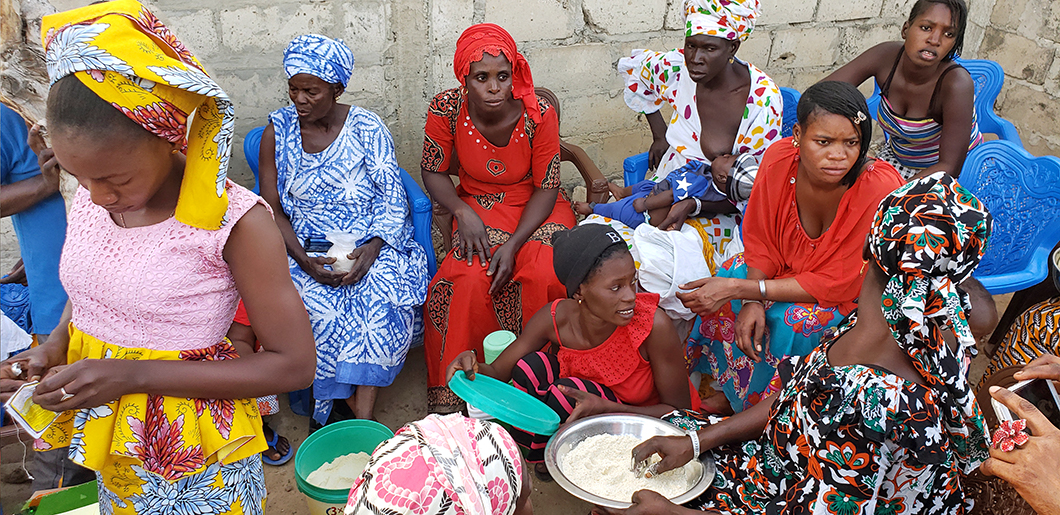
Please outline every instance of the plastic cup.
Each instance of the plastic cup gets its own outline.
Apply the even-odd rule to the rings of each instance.
[[[512,343],[516,340],[516,335],[510,331],[504,330],[500,330],[491,333],[484,338],[483,343],[485,363],[490,364]]]

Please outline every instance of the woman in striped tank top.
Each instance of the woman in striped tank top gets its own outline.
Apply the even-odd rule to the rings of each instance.
[[[879,104],[877,119],[888,140],[877,157],[890,163],[908,180],[944,171],[954,177],[958,177],[967,152],[983,140],[976,121],[974,109],[974,83],[966,70],[953,60],[962,50],[968,11],[964,0],[917,0],[901,32],[903,41],[880,43],[826,78],[858,85],[871,77],[880,88],[882,100]]]

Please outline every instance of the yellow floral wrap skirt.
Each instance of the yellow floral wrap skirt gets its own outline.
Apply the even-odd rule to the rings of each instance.
[[[37,451],[69,446],[71,461],[98,472],[101,513],[233,513],[262,513],[266,494],[260,454],[266,447],[256,399],[196,399],[131,393],[102,406],[63,412],[35,444]],[[68,363],[89,359],[212,361],[238,358],[238,354],[227,339],[208,348],[185,351],[166,351],[124,347],[104,342],[82,332],[71,323]]]

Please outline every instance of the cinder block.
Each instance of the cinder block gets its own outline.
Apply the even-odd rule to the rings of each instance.
[[[1054,1],[1049,4],[1047,13],[1043,19],[1043,23],[1038,35],[1055,43],[1060,43],[1060,2]]]
[[[486,0],[485,15],[485,22],[496,23],[509,31],[517,42],[562,39],[575,35],[575,31],[584,26],[582,14],[578,4],[571,0],[520,0],[516,2],[509,0]]]
[[[583,8],[590,22],[597,27],[610,34],[622,34],[660,30],[663,26],[664,19],[667,13],[667,0],[583,0]]]
[[[354,53],[356,66],[362,63],[370,65],[379,64],[382,60],[382,54],[392,42],[390,31],[390,10],[388,2],[357,1],[343,4],[344,24],[341,36]]]
[[[882,4],[881,17],[886,18],[899,18],[903,22],[908,19],[908,16],[916,0],[884,0]],[[976,8],[980,8],[979,3],[973,0]]]
[[[881,11],[880,0],[847,0],[842,2],[833,0],[825,0],[819,3],[817,14],[817,22],[823,22],[861,19],[878,17]]]
[[[561,96],[561,136],[566,137],[571,136],[634,130],[642,125],[647,128],[646,123],[638,120],[638,114],[628,108],[620,95],[613,96],[607,93],[597,93],[583,96]]]
[[[843,28],[841,50],[837,67],[845,64],[857,57],[867,50],[882,42],[900,40],[901,24],[885,23],[886,24],[870,25],[860,24],[849,27]]]
[[[233,10],[220,11],[221,35],[222,42],[229,50],[242,51],[257,49],[279,49],[280,53],[294,37],[309,33],[318,33],[331,37],[343,37],[342,33],[334,29],[334,17],[329,4],[297,4],[285,2],[281,5],[263,8],[254,5]]]
[[[1044,83],[1049,67],[1052,63],[1054,53],[1053,49],[1041,47],[1034,41],[1019,35],[1002,32],[989,26],[986,31],[978,53],[980,58],[993,60],[999,63],[1004,69],[1006,74],[1018,78],[1040,85]]]
[[[679,30],[683,31],[685,28],[685,22],[684,1],[680,0],[671,1],[664,20],[664,29],[669,30]]]
[[[436,51],[444,54],[448,53],[451,55],[455,48],[456,42],[463,30],[473,24],[474,6],[474,0],[433,0],[431,4],[430,29],[431,43]]]
[[[1029,35],[1037,34],[1048,6],[1040,2],[1031,2],[1027,0],[1006,0],[1000,5],[995,5],[990,14],[989,21],[990,25],[1002,30]]]
[[[651,143],[651,134],[647,124],[643,122],[643,128],[629,131],[619,131],[587,137],[566,138],[567,140],[582,147],[605,176],[613,182],[622,183],[622,164],[625,157],[647,151]]]
[[[776,31],[770,55],[770,67],[789,68],[815,66],[830,66],[835,65],[838,55],[840,28],[813,28],[797,29],[793,28]]]
[[[786,24],[806,22],[812,20],[817,6],[817,0],[762,0],[762,12],[758,22],[761,24]],[[824,0],[826,2],[835,0]]]
[[[203,61],[209,70],[209,59],[218,52],[221,40],[218,34],[214,13],[210,10],[205,9],[197,11],[165,13],[163,21],[198,58]]]
[[[741,59],[762,68],[769,63],[769,55],[772,44],[772,34],[763,28],[755,31],[747,40],[742,42],[740,48],[737,52],[737,56]]]
[[[532,49],[525,54],[530,63],[535,85],[548,88],[557,93],[576,90],[580,94],[597,91],[606,91],[621,88],[622,84],[615,68],[616,57],[608,45],[595,43]]]
[[[1035,134],[1044,137],[1056,138],[1056,128],[1060,122],[1060,103],[1057,98],[1046,93],[1012,81],[1006,81],[1003,93],[1003,100],[995,106],[1001,116],[1013,122],[1017,127],[1022,137]],[[1037,155],[1049,154],[1056,155],[1056,151],[1060,149],[1056,144],[1060,142],[1060,137],[1054,142],[1050,152],[1042,152],[1043,149],[1029,150]]]

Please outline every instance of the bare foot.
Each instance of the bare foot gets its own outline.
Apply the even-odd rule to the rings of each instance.
[[[576,201],[572,203],[573,210],[579,214],[586,216],[593,214],[593,210],[591,205],[587,202],[582,202]]]

